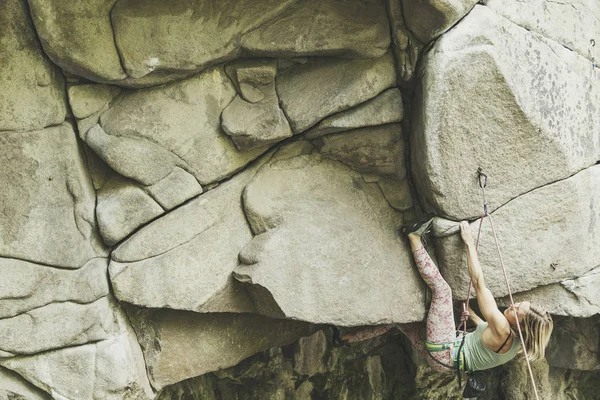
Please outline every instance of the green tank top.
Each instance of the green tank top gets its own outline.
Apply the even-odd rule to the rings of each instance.
[[[500,354],[489,349],[482,343],[482,335],[484,331],[488,326],[488,322],[482,322],[477,327],[475,331],[466,335],[463,348],[466,365],[468,371],[473,371],[489,369],[503,364],[514,358],[520,347],[520,340],[518,336],[514,336],[511,348],[506,353]]]

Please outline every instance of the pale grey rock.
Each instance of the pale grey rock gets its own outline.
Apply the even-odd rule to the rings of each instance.
[[[394,0],[386,0],[388,13],[390,21],[391,34],[393,45],[395,49],[395,56],[399,77],[403,83],[410,82],[414,79],[417,66],[417,62],[423,46],[413,34],[408,29],[404,19],[402,7],[402,1]]]
[[[333,1],[309,0],[297,2],[283,12],[274,19],[262,25],[242,38],[242,48],[251,54],[265,55],[274,57],[299,56],[337,56],[353,58],[377,58],[385,54],[390,45],[389,26],[385,5],[381,0],[352,0],[341,2]]]
[[[239,265],[238,252],[253,238],[241,205],[241,194],[256,172],[257,167],[249,169],[146,226],[114,250],[109,269],[113,290],[118,299],[125,302],[151,308],[170,308],[202,312],[252,312],[253,304],[238,283],[231,279],[231,273]]]
[[[202,314],[171,310],[158,310],[154,311],[129,308],[128,312],[144,353],[149,377],[153,387],[157,390],[185,379],[232,366],[254,354],[272,347],[288,344],[312,333],[315,329],[312,325],[300,322],[272,319],[252,314],[239,314],[217,313]]]
[[[383,91],[395,85],[397,78],[392,54],[389,52],[378,59],[354,60],[347,60],[335,58],[313,58],[304,64],[296,64],[285,70],[278,73],[276,81],[281,106],[288,117],[293,131],[297,133],[304,131],[326,117],[361,103],[374,97]]]
[[[11,130],[27,131],[41,129],[47,126],[59,124],[64,121],[66,114],[66,100],[64,94],[64,80],[60,72],[46,57],[38,41],[25,3],[21,0],[5,0],[0,5],[0,24],[3,28],[0,32],[0,53],[2,57],[0,64],[0,125],[0,131]]]
[[[590,44],[590,39],[596,39],[596,63],[600,56],[600,3],[594,0],[567,0],[555,1],[533,0],[526,1],[510,0],[483,0],[483,4],[521,27],[539,34],[560,44],[586,58],[592,59]]]
[[[436,217],[433,221],[432,228],[432,232],[433,236],[439,237],[443,237],[455,234],[460,232],[460,222],[444,219],[445,218]]]
[[[0,361],[0,365],[14,371],[48,393],[55,400],[70,400],[74,399],[89,400],[101,399],[106,400],[149,400],[155,398],[144,369],[144,361],[142,353],[133,331],[120,311],[116,310],[119,329],[113,336],[100,342],[50,351],[30,356],[12,358]]]
[[[567,179],[539,188],[510,201],[491,214],[500,245],[512,291],[516,293],[537,287],[580,277],[598,266],[600,248],[596,245],[600,240],[600,207],[600,191],[590,189],[600,187],[600,164],[580,172]],[[457,298],[466,298],[468,279],[464,246],[458,234],[439,239],[436,251],[443,273]],[[478,252],[486,279],[486,284],[495,296],[500,297],[508,294],[502,270],[499,261],[489,221],[484,221]],[[585,301],[590,289],[579,289],[577,283],[567,283],[565,287],[580,299],[570,299],[568,309],[581,307],[576,304]],[[471,228],[476,235],[479,224],[479,220],[471,222]],[[586,279],[595,279],[592,275]]]
[[[171,172],[179,160],[177,156],[165,148],[146,138],[131,136],[117,136],[106,133],[100,125],[95,125],[82,137],[99,157],[116,171],[124,176],[135,180],[145,185],[151,185],[161,180]]]
[[[169,210],[181,204],[187,200],[202,193],[203,189],[193,175],[190,174],[179,167],[175,167],[171,173],[158,182],[153,185],[143,188],[156,202],[166,210]]]
[[[112,246],[120,241],[141,226],[153,219],[164,213],[164,209],[151,197],[141,188],[131,181],[118,176],[112,176],[103,186],[98,192],[96,212],[100,233],[105,243]]]
[[[96,81],[107,81],[123,79],[127,76],[122,67],[115,43],[110,18],[110,13],[117,0],[97,0],[85,2],[57,0],[32,0],[28,2],[36,29],[45,51],[54,62],[66,71]]]
[[[481,215],[481,195],[477,180],[477,170],[480,166],[490,177],[487,193],[491,211],[512,199],[535,188],[567,177],[597,162],[600,157],[600,111],[600,85],[590,79],[590,64],[588,60],[547,39],[521,28],[483,6],[476,6],[457,26],[439,39],[424,60],[421,90],[416,99],[418,109],[413,120],[412,155],[412,173],[424,204],[438,215],[452,220],[473,219]]]
[[[103,297],[89,304],[80,304],[70,301],[51,303],[42,307],[30,310],[13,317],[0,319],[0,352],[5,357],[9,355],[28,355],[53,349],[106,339],[114,330],[113,313],[107,297]]]
[[[232,141],[220,128],[220,116],[222,111],[234,98],[236,94],[234,87],[222,68],[213,68],[194,77],[162,87],[136,91],[122,95],[121,100],[100,116],[100,124],[118,148],[117,142],[124,141],[122,147],[126,149],[127,140],[147,143],[160,147],[176,156],[176,165],[190,173],[203,185],[219,181],[232,175],[264,152],[267,148],[259,148],[244,152],[239,152]],[[111,168],[146,185],[153,184],[172,171],[172,155],[168,156],[162,161],[141,154],[134,158],[125,150],[112,160],[105,159]],[[124,168],[130,166],[136,170],[136,177],[123,173]],[[116,154],[117,150],[114,146],[111,151]]]
[[[387,177],[380,177],[377,181],[384,197],[392,207],[399,211],[405,211],[411,208],[413,205],[411,189],[407,180],[398,180]]]
[[[248,220],[256,236],[239,254],[243,264],[235,270],[235,277],[250,287],[264,288],[261,293],[250,293],[264,304],[274,301],[287,318],[346,326],[416,321],[424,317],[424,291],[407,247],[395,233],[402,217],[388,205],[376,184],[365,183],[361,176],[338,162],[323,159],[317,154],[273,161],[262,168],[244,192],[244,206]]]
[[[289,124],[283,112],[279,106],[279,101],[275,88],[276,60],[266,61],[247,62],[236,66],[234,72],[239,90],[241,95],[237,95],[233,100],[223,111],[221,117],[221,125],[223,129],[232,139],[239,150],[247,150],[280,141],[293,135]]]
[[[4,257],[21,259],[33,262],[68,268],[79,268],[91,259],[108,254],[98,235],[94,216],[95,193],[73,130],[68,123],[38,131],[19,133],[5,133],[0,136],[0,185],[4,189],[2,194],[3,211],[0,215],[0,254]]]
[[[19,260],[6,258],[0,258],[0,276],[4,278],[0,282],[0,318],[12,317],[30,310],[54,303],[70,301],[77,303],[90,303],[108,295],[109,291],[107,276],[107,259],[97,258],[91,260],[78,270],[69,270],[54,268]]]
[[[14,372],[4,368],[0,367],[0,400],[51,400],[47,393],[44,392],[30,383]]]
[[[579,318],[586,318],[600,313],[600,293],[598,290],[600,283],[600,268],[596,268],[575,279],[569,279],[544,286],[540,286],[528,291],[514,294],[514,300],[517,302],[526,300],[542,306],[554,315],[578,317]],[[498,303],[506,306],[510,305],[510,301],[508,297],[499,299]]]
[[[107,103],[99,110],[95,112],[89,116],[82,119],[77,119],[77,127],[78,133],[81,139],[85,140],[88,131],[99,123],[102,114],[109,109],[109,105]]]
[[[358,171],[383,175],[388,175],[400,180],[406,176],[405,147],[400,124],[389,124],[380,126],[356,129],[351,131],[328,135],[315,140],[315,145],[321,154],[328,158],[339,161]]]
[[[385,91],[374,98],[362,103],[351,109],[343,111],[325,119],[313,128],[306,134],[306,138],[313,139],[328,134],[369,126],[374,126],[400,122],[403,117],[403,107],[401,93],[396,87]]]
[[[555,367],[573,370],[586,371],[600,369],[600,345],[598,338],[600,335],[600,319],[597,315],[593,317],[585,319],[575,318],[554,318],[554,328],[546,352],[546,358],[550,366]]]
[[[113,170],[108,167],[105,162],[100,159],[93,150],[91,150],[87,144],[83,143],[83,148],[85,153],[87,164],[88,170],[95,190],[102,188],[109,178],[115,174]]]
[[[445,32],[455,24],[469,12],[478,2],[478,0],[425,0],[421,1],[401,0],[403,13],[407,26],[411,33],[415,35],[421,43],[427,44]]]
[[[83,84],[81,85],[71,85],[68,89],[68,96],[70,105],[74,116],[78,119],[82,119],[88,117],[97,112],[107,105],[119,94],[121,89],[117,86],[88,84]]]
[[[230,1],[213,3],[209,2],[188,2],[175,5],[165,3],[160,0],[126,0],[117,2],[112,14],[112,19],[117,44],[127,73],[134,78],[141,78],[153,71],[169,70],[174,71],[198,71],[209,65],[233,59],[239,55],[241,36],[277,16],[297,1],[291,0],[269,0],[258,2],[251,0]]]

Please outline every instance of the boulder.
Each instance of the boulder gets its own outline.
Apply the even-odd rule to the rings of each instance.
[[[4,368],[0,367],[0,400],[51,400],[48,394],[33,385],[14,372]]]
[[[16,355],[27,355],[63,347],[88,343],[106,339],[114,330],[114,324],[112,310],[107,297],[105,296],[91,303],[81,304],[71,301],[57,302],[27,311],[12,317],[0,319],[0,358]]]
[[[324,57],[312,58],[303,64],[295,64],[285,70],[279,72],[276,79],[277,89],[281,105],[289,120],[294,133],[302,132],[328,116],[359,104],[374,97],[380,93],[396,84],[396,73],[392,52],[376,59],[348,60]]]
[[[478,0],[423,0],[417,1],[405,0],[401,0],[404,19],[410,32],[416,36],[421,43],[427,44],[434,39],[438,37],[449,29],[470,12],[470,11],[478,2]]]
[[[417,64],[423,45],[407,28],[403,14],[402,5],[402,1],[398,0],[386,0],[392,40],[399,77],[403,83],[411,83],[415,77],[415,72],[417,68]]]
[[[600,347],[598,339],[600,335],[600,319],[597,314],[595,317],[585,319],[568,317],[566,318],[555,317],[553,331],[546,352],[546,358],[550,366],[572,370],[587,371],[600,369]]]
[[[600,191],[589,189],[600,187],[600,164],[586,169],[566,179],[541,187],[510,201],[491,214],[501,249],[512,291],[516,293],[537,287],[580,277],[597,267],[600,259],[600,248],[596,245],[600,240],[600,208],[596,206],[600,201]],[[435,249],[443,274],[452,288],[455,297],[462,298],[466,297],[468,281],[465,250],[459,234],[439,239]],[[486,280],[486,284],[497,298],[508,294],[489,221],[484,221],[478,253]],[[576,302],[572,293],[569,303],[586,301],[589,291],[575,282],[563,286],[580,298]],[[477,231],[479,220],[471,224],[473,231]],[[581,279],[585,282],[596,277],[592,274]]]
[[[0,318],[14,317],[27,311],[42,307],[51,303],[72,302],[80,304],[87,304],[108,295],[109,291],[106,275],[107,271],[107,260],[103,258],[92,259],[78,270],[59,269],[15,259],[0,258],[0,274],[3,278],[0,284]]]
[[[336,133],[363,127],[381,125],[400,122],[403,117],[403,107],[401,93],[396,87],[385,91],[375,97],[348,110],[343,111],[326,118],[313,128],[306,133],[306,138],[316,138],[327,134]]]
[[[106,142],[111,144],[109,148],[98,145],[95,149],[111,168],[145,185],[152,185],[170,173],[176,165],[190,173],[203,185],[219,181],[234,174],[265,151],[266,146],[243,152],[238,151],[232,141],[220,128],[220,116],[222,111],[234,98],[236,93],[234,87],[222,68],[214,68],[194,77],[165,86],[127,93],[100,117],[100,124],[107,136]],[[151,147],[157,151],[145,153]],[[132,157],[131,151],[136,151],[136,157]],[[86,141],[90,143],[90,132]]]
[[[289,7],[275,18],[265,23],[242,37],[242,48],[248,53],[275,57],[320,56],[337,56],[353,58],[378,58],[385,54],[390,45],[389,26],[385,5],[381,0],[353,0],[341,2],[326,0],[310,0],[297,2]]]
[[[477,180],[477,171],[480,166],[490,178],[487,193],[491,211],[524,193],[568,177],[600,160],[600,112],[600,86],[590,81],[590,64],[588,60],[554,42],[521,28],[484,6],[476,6],[457,26],[438,40],[423,61],[423,76],[417,96],[411,143],[413,179],[427,209],[452,220],[474,219],[481,215],[481,195]]]
[[[119,242],[138,228],[164,213],[165,211],[160,205],[141,188],[131,181],[118,176],[113,176],[106,182],[98,192],[96,214],[100,233],[105,243],[111,246]]]
[[[146,307],[157,308],[170,308],[202,312],[242,312],[253,311],[252,303],[238,283],[231,279],[231,273],[239,265],[238,252],[253,238],[241,205],[241,193],[257,171],[255,167],[249,169],[146,226],[136,233],[114,250],[109,269],[113,290],[119,300]]]
[[[187,200],[202,193],[203,189],[193,175],[178,167],[174,167],[172,172],[156,183],[150,186],[145,187],[144,190],[162,207],[167,211],[181,204]]]
[[[242,264],[235,270],[235,277],[248,285],[252,297],[264,305],[274,302],[287,318],[311,322],[349,326],[416,321],[424,318],[424,289],[407,247],[397,235],[396,230],[402,219],[386,202],[376,184],[366,183],[360,175],[338,162],[327,160],[315,153],[282,159],[276,159],[263,167],[244,191],[243,203],[247,218],[256,236],[240,253]],[[269,314],[258,306],[259,312]]]
[[[108,339],[93,343],[50,351],[30,356],[16,357],[0,361],[0,365],[15,372],[45,391],[54,399],[70,399],[93,400],[97,399],[116,400],[150,400],[155,397],[144,370],[144,359],[134,333],[120,310],[116,314],[119,330]]]
[[[3,257],[20,259],[37,263],[67,268],[79,268],[93,258],[106,256],[107,252],[98,236],[94,214],[95,204],[95,193],[72,127],[67,123],[39,131],[16,133],[3,133],[0,137],[0,185],[3,189],[3,211],[0,215],[0,253]]]
[[[401,180],[406,176],[405,147],[400,124],[388,124],[381,126],[357,129],[351,131],[327,135],[316,140],[315,144],[321,154],[330,159],[339,161],[358,171],[381,175],[388,175],[394,178]]]
[[[236,58],[239,54],[241,37],[246,33],[260,26],[280,14],[298,0],[269,0],[258,2],[251,0],[241,0],[233,2],[184,2],[176,5],[164,3],[160,0],[126,0],[117,2],[111,14],[117,45],[126,71],[132,78],[141,78],[153,71],[198,71],[210,65]]]
[[[233,74],[236,78],[236,86],[240,92],[224,110],[221,116],[221,125],[223,129],[232,139],[239,150],[247,150],[282,140],[293,135],[292,134],[289,124],[283,112],[279,106],[279,101],[275,88],[275,76],[277,72],[276,60],[252,61],[236,65]]]
[[[153,387],[157,390],[185,379],[232,366],[256,353],[272,347],[288,344],[314,332],[315,327],[307,323],[274,319],[252,314],[239,314],[215,313],[203,314],[172,310],[153,310],[135,309],[131,307],[128,312],[144,353],[148,374]]]
[[[564,280],[560,282],[538,287],[528,291],[514,294],[514,302],[527,300],[542,306],[554,315],[567,316],[586,318],[600,313],[600,294],[597,289],[600,284],[600,268],[596,268],[577,278]],[[510,305],[510,301],[508,297],[499,299],[498,303],[506,306]]]
[[[38,40],[25,3],[21,0],[5,0],[0,5],[0,24],[3,28],[0,32],[0,52],[2,59],[0,67],[0,131],[13,130],[23,131],[38,130],[50,125],[55,125],[63,122],[67,113],[64,91],[64,80],[60,70],[53,65],[46,57]]]
[[[45,51],[52,61],[68,72],[96,81],[111,81],[123,79],[127,76],[122,68],[113,33],[110,17],[111,11],[117,0],[96,0],[83,3],[76,1],[46,0],[32,0],[28,3],[36,29]]]
[[[71,85],[68,89],[68,97],[71,108],[74,115],[77,119],[82,119],[90,116],[100,110],[107,105],[119,94],[121,89],[117,86],[89,84],[83,84],[81,85]]]
[[[367,174],[363,174],[364,182],[376,182],[378,185],[384,197],[391,207],[399,211],[409,211],[413,206],[412,191],[409,183],[407,179],[400,180],[393,177]]]
[[[570,0],[552,1],[536,0],[523,2],[516,0],[483,0],[482,3],[497,13],[519,26],[552,40],[590,60],[593,54],[589,54],[594,50],[590,47],[590,39],[596,39],[596,62],[598,62],[600,41],[600,4],[593,0]]]

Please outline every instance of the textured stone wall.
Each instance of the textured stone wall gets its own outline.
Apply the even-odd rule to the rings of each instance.
[[[406,242],[396,232],[398,225],[429,211],[441,217],[439,229],[452,231],[463,218],[476,225],[483,209],[475,172],[481,166],[491,177],[488,196],[515,296],[545,305],[556,317],[556,329],[546,359],[534,367],[544,398],[587,399],[598,393],[600,284],[600,73],[591,39],[600,40],[600,7],[595,0],[533,1],[491,0],[284,0],[171,1],[153,0],[3,0],[0,9],[0,399],[309,399],[456,398],[458,392],[452,379],[431,371],[401,335],[389,335],[345,348],[332,348],[329,324],[344,327],[422,321],[426,316],[427,292],[414,267]],[[467,281],[463,247],[457,234],[434,239],[432,249],[457,298],[465,298]],[[519,399],[531,392],[519,361],[486,374],[489,399]],[[488,284],[503,305],[507,294],[488,225],[484,229],[480,251]]]

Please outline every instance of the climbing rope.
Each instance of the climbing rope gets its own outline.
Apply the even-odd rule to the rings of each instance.
[[[482,191],[484,214],[480,220],[478,235],[477,236],[476,249],[478,248],[482,224],[484,219],[487,217],[489,219],[494,238],[499,260],[501,265],[514,315],[517,325],[519,335],[522,345],[529,373],[536,399],[539,400],[539,397],[527,350],[524,344],[524,340],[520,324],[518,318],[512,293],[509,282],[508,275],[504,263],[492,217],[488,212],[488,208],[485,193],[488,181],[487,175],[479,168],[478,171],[479,184]],[[463,308],[465,308],[470,296],[471,287],[472,281],[469,284],[468,294],[467,299]],[[466,322],[464,322],[465,326],[465,332],[466,330]]]

